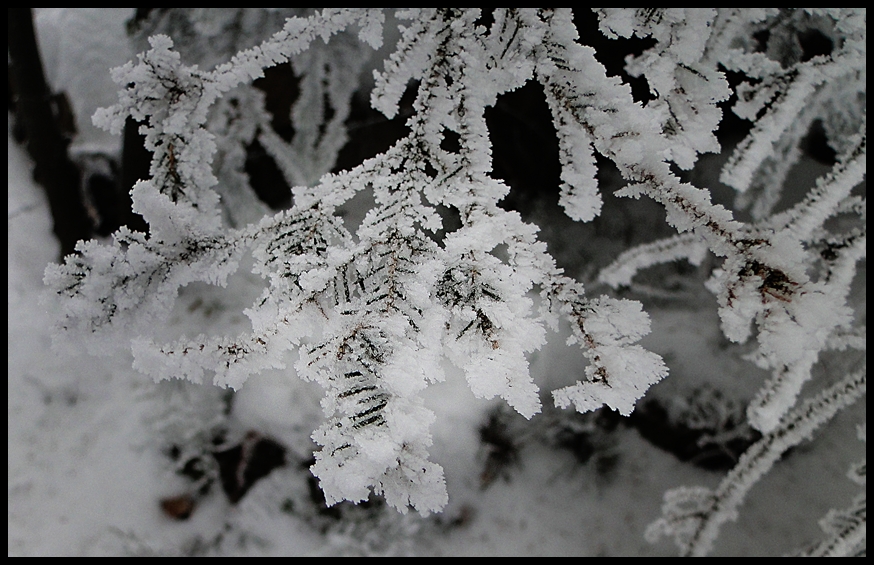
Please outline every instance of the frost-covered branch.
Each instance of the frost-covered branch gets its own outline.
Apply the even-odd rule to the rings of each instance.
[[[866,552],[866,520],[867,492],[862,492],[854,498],[850,506],[840,510],[832,509],[820,521],[820,526],[829,537],[801,553],[802,556],[835,557],[860,556]],[[866,487],[866,460],[862,460],[851,467],[848,477],[854,482],[864,488]],[[859,427],[859,439],[866,442],[866,423]]]
[[[858,347],[861,333],[846,302],[858,261],[866,257],[865,200],[852,192],[865,176],[864,15],[832,11],[810,13],[811,24],[831,32],[838,44],[832,55],[778,62],[755,50],[753,34],[783,12],[694,10],[600,10],[600,29],[609,37],[650,37],[654,45],[626,63],[629,74],[646,79],[653,99],[645,105],[634,100],[629,86],[607,72],[592,48],[582,44],[570,10],[494,9],[487,20],[478,9],[413,9],[396,12],[401,34],[382,70],[374,72],[371,106],[391,119],[408,89],[414,96],[407,134],[382,153],[348,170],[329,173],[344,142],[357,75],[384,37],[382,10],[326,10],[288,19],[281,31],[208,70],[184,63],[169,36],[155,35],[137,61],[114,70],[120,103],[96,113],[95,122],[118,133],[129,116],[139,121],[153,158],[149,177],[131,188],[136,211],[150,224],[149,235],[121,230],[109,244],[82,242],[63,264],[48,267],[44,281],[60,299],[57,329],[105,354],[109,335],[128,339],[137,369],[158,379],[170,376],[237,389],[254,373],[293,366],[299,376],[323,386],[326,421],[312,436],[321,447],[312,466],[330,504],[379,494],[400,511],[438,512],[448,501],[441,466],[428,460],[432,415],[419,394],[443,377],[444,359],[460,367],[477,398],[501,398],[528,419],[540,411],[540,395],[525,356],[545,344],[546,329],[565,319],[589,363],[583,379],[552,392],[556,405],[587,411],[606,405],[628,415],[647,390],[669,372],[660,357],[637,344],[650,331],[649,316],[636,301],[586,296],[584,286],[559,269],[533,225],[500,205],[510,188],[494,176],[486,111],[502,95],[535,80],[543,89],[558,139],[561,180],[559,203],[573,220],[589,221],[602,212],[595,155],[611,160],[628,184],[617,195],[652,198],[666,208],[668,222],[681,234],[628,250],[601,274],[600,281],[621,287],[648,266],[683,258],[699,264],[709,251],[723,261],[707,285],[717,296],[723,331],[733,341],[758,340],[755,361],[773,373],[750,409],[751,421],[773,441],[750,456],[758,470],[773,451],[801,388],[825,348]],[[752,176],[768,173],[763,185],[782,184],[787,170],[775,164],[814,120],[827,121],[839,162],[797,205],[773,215],[777,187],[760,198],[754,223],[744,223],[676,170],[692,168],[700,154],[721,150],[714,133],[722,117],[719,105],[732,94],[725,69],[747,74],[735,112],[761,120],[723,172],[743,194]],[[170,313],[179,289],[195,280],[223,286],[248,252],[267,287],[246,313],[253,329],[234,336],[185,336],[171,343],[157,330]],[[245,147],[258,140],[293,187],[293,207],[270,216],[255,200],[244,172]],[[249,84],[269,67],[289,62],[299,80],[299,95],[289,115],[295,131],[290,142],[272,130],[263,95]],[[339,208],[365,191],[375,202],[359,226],[345,226]],[[862,223],[839,233],[827,221],[840,215]],[[721,500],[733,500],[741,481],[734,479]],[[460,220],[457,228],[443,225],[446,209]],[[809,20],[792,14],[789,27]]]
[[[712,491],[704,487],[682,487],[666,492],[662,517],[647,528],[647,538],[653,541],[664,535],[671,536],[684,555],[705,555],[711,550],[720,528],[726,521],[738,519],[737,510],[752,486],[767,472],[786,450],[811,437],[814,431],[828,421],[843,408],[854,402],[866,392],[866,369],[850,374],[814,397],[805,401],[781,420],[777,427],[748,449],[716,489]]]

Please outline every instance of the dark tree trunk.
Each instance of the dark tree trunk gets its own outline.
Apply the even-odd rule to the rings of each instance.
[[[17,112],[22,121],[27,141],[27,150],[35,162],[34,179],[43,186],[47,193],[54,226],[53,230],[60,243],[62,256],[73,253],[77,240],[91,238],[91,224],[80,194],[80,177],[78,169],[68,156],[68,142],[63,135],[53,113],[50,101],[51,94],[46,82],[36,41],[31,8],[8,8],[8,50],[11,61],[12,75],[17,91]]]
[[[149,233],[148,225],[142,216],[133,212],[130,192],[137,181],[148,179],[150,175],[151,152],[145,149],[143,136],[138,131],[138,123],[128,116],[124,129],[122,147],[121,169],[119,177],[118,197],[118,216],[120,224],[127,225],[131,230]]]

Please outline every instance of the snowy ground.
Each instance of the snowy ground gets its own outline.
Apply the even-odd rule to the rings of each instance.
[[[520,443],[518,459],[484,489],[482,480],[487,454],[478,431],[496,404],[474,399],[460,374],[428,389],[425,401],[437,413],[431,459],[445,469],[450,501],[443,514],[423,519],[416,514],[400,515],[392,510],[348,511],[340,522],[317,514],[315,510],[284,505],[283,500],[299,500],[306,491],[306,470],[292,464],[274,470],[233,506],[218,488],[199,503],[188,521],[173,520],[161,509],[160,500],[186,491],[186,481],[166,474],[167,459],[156,449],[149,425],[151,380],[133,370],[129,353],[101,359],[57,353],[51,349],[50,314],[40,303],[43,271],[58,253],[44,194],[31,180],[29,158],[9,134],[8,143],[8,555],[334,555],[339,554],[656,556],[677,554],[669,540],[650,545],[642,536],[647,525],[659,516],[663,492],[680,485],[717,485],[724,473],[702,470],[650,444],[635,429],[621,425],[605,437],[588,463],[580,464],[570,452],[548,446],[542,433],[557,416],[553,408],[524,425],[524,419],[510,420]],[[867,420],[864,399],[823,428],[812,442],[797,448],[754,488],[740,512],[740,521],[726,525],[713,553],[717,555],[781,556],[823,537],[817,522],[830,508],[846,507],[859,488],[845,477],[851,463],[865,458],[865,444],[856,439],[855,426]],[[653,332],[642,344],[663,356],[672,373],[649,394],[668,403],[707,383],[739,400],[749,399],[764,377],[719,334],[714,304],[704,294],[686,305],[646,305],[653,319]],[[301,383],[293,374],[274,372],[251,378],[234,401],[234,418],[242,431],[257,430],[301,454],[311,447],[307,434],[321,423],[320,388]],[[256,280],[238,275],[225,290],[195,285],[184,290],[166,332],[176,334],[204,328],[229,333],[249,322],[241,313],[257,291]],[[120,64],[130,56],[122,48],[112,51],[121,61],[83,60],[62,37],[48,35],[47,66],[51,81],[94,93],[86,97],[94,106],[113,102],[114,91],[74,69]],[[584,365],[580,350],[564,346],[565,335],[552,335],[548,346],[531,357],[532,372],[543,392],[577,381]],[[41,22],[62,26],[66,12],[45,10]],[[823,372],[841,372],[840,357],[823,361]],[[107,144],[105,133],[88,130],[92,146]],[[860,286],[861,316],[865,315],[864,267]]]

